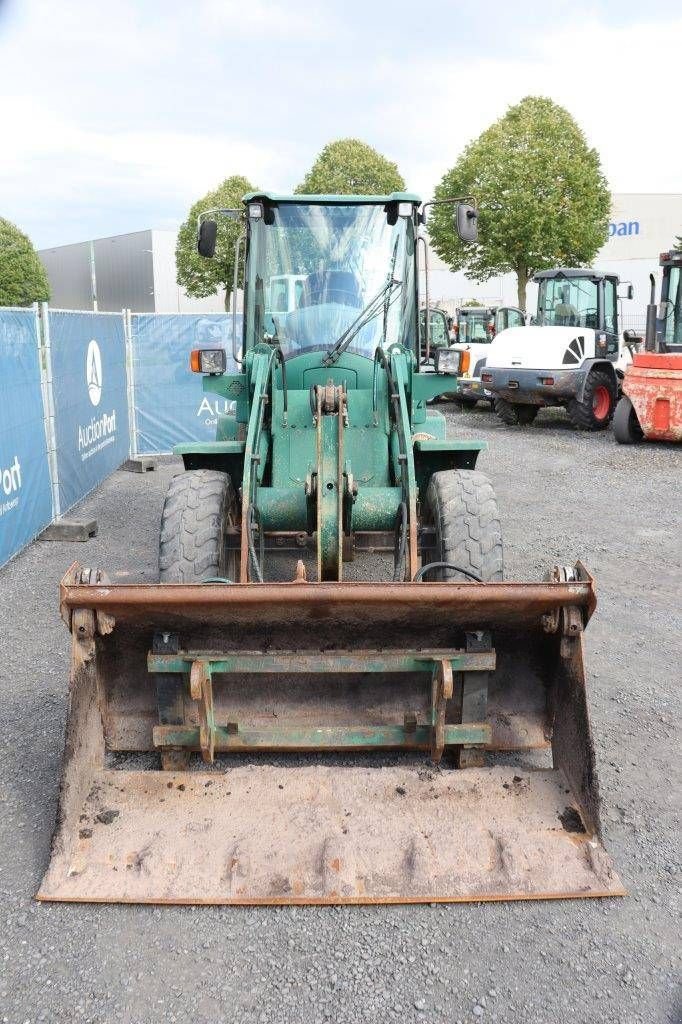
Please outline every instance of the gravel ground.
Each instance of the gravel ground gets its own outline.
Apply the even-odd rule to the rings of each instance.
[[[57,607],[57,581],[73,559],[102,566],[116,579],[155,579],[158,522],[165,488],[177,465],[169,459],[145,477],[118,472],[77,510],[99,519],[99,536],[85,546],[36,542],[0,572],[0,730],[0,1020],[5,1024],[48,1022],[219,1022],[426,1021],[441,1024],[460,1022],[671,1022],[681,1020],[679,891],[680,733],[680,450],[667,446],[618,447],[610,435],[577,435],[559,413],[542,413],[534,427],[517,430],[505,427],[483,408],[467,414],[445,405],[452,434],[490,439],[490,449],[478,463],[494,479],[501,507],[509,578],[536,579],[552,564],[582,558],[599,580],[599,608],[586,634],[586,655],[604,809],[606,844],[630,892],[626,899],[430,906],[335,908],[201,908],[35,904],[32,898],[47,863],[61,756],[69,644]]]

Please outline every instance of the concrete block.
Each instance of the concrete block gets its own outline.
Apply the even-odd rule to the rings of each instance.
[[[44,541],[54,541],[85,542],[97,535],[98,527],[96,520],[88,520],[78,521],[66,519],[60,519],[49,525],[40,535],[38,539]]]
[[[156,460],[150,457],[139,457],[132,459],[128,459],[121,468],[125,471],[137,473],[144,473],[156,470],[157,466]]]

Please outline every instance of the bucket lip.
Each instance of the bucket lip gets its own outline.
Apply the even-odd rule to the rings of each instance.
[[[341,608],[346,607],[413,609],[428,607],[444,611],[476,606],[504,616],[505,611],[524,610],[527,614],[540,616],[563,606],[584,608],[585,621],[589,620],[596,606],[594,579],[580,562],[575,563],[575,581],[470,583],[466,582],[304,582],[241,583],[229,584],[139,583],[79,583],[82,566],[75,561],[60,582],[60,607],[66,622],[73,608],[88,608],[112,613],[125,608],[164,607],[170,610],[190,610],[194,608],[243,608],[262,609],[286,604],[290,616],[292,605],[301,609],[319,605]]]

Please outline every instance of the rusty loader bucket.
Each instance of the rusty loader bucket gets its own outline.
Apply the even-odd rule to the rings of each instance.
[[[69,709],[58,818],[50,864],[37,897],[45,900],[220,904],[429,902],[617,895],[624,891],[601,842],[598,791],[583,672],[582,632],[594,607],[593,581],[582,567],[556,571],[545,583],[315,583],[114,585],[100,573],[73,566],[61,584],[61,611],[73,637]]]

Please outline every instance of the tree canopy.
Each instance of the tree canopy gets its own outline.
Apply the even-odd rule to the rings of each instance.
[[[47,301],[51,295],[46,272],[28,236],[12,223],[4,218],[0,218],[0,306],[28,306],[37,301]]]
[[[607,239],[611,197],[597,151],[589,147],[582,130],[567,111],[546,97],[526,97],[467,146],[452,170],[447,171],[436,190],[436,199],[474,195],[479,209],[479,242],[467,246],[459,241],[453,228],[451,206],[433,207],[428,227],[434,250],[454,270],[463,270],[481,282],[495,275],[513,271],[517,275],[519,305],[525,310],[527,282],[535,271],[560,265],[573,266],[588,265]]]
[[[396,164],[362,141],[350,138],[337,140],[329,143],[323,148],[303,180],[296,188],[296,194],[351,194],[360,195],[387,194],[405,189],[405,184]]]
[[[229,302],[233,286],[235,245],[241,230],[240,224],[223,216],[217,217],[218,229],[215,256],[211,259],[201,258],[196,249],[197,218],[201,212],[217,208],[231,209],[241,209],[244,194],[256,189],[245,176],[233,175],[193,204],[184,223],[180,226],[176,247],[176,264],[177,282],[192,297],[206,297],[216,293],[220,287],[225,288],[225,309],[229,308]]]

